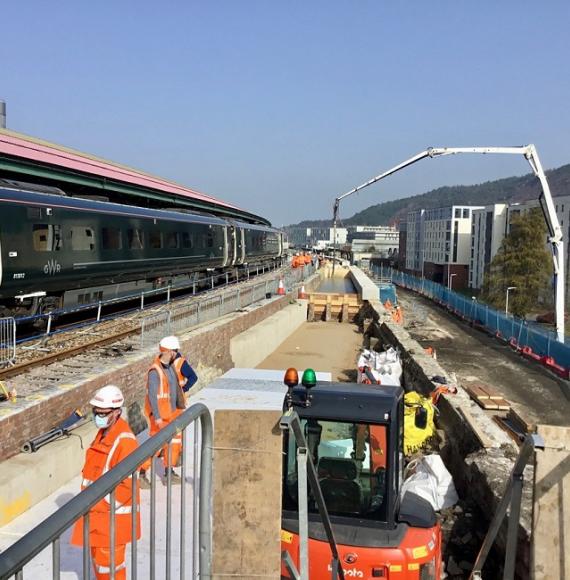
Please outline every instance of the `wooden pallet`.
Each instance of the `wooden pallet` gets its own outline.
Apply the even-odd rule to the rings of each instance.
[[[484,410],[492,410],[509,411],[511,408],[510,403],[504,399],[502,395],[486,384],[477,383],[464,386],[472,399],[478,403]]]

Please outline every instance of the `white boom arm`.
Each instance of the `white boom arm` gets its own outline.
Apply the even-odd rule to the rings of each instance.
[[[336,198],[334,203],[333,212],[334,243],[336,248],[336,228],[341,200],[427,157],[432,158],[448,155],[467,153],[490,154],[508,154],[523,155],[530,165],[535,175],[540,181],[542,192],[539,199],[544,215],[549,234],[548,240],[551,246],[553,260],[555,284],[555,317],[557,340],[564,343],[564,308],[565,290],[564,267],[563,236],[556,214],[549,186],[535,147],[532,143],[526,146],[499,147],[430,148],[399,164]]]

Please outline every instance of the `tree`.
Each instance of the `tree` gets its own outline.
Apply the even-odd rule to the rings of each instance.
[[[547,287],[552,275],[552,261],[546,245],[546,227],[543,215],[537,207],[522,215],[514,217],[511,223],[510,232],[505,237],[484,278],[482,297],[485,301],[499,309],[505,309],[506,293],[508,287],[517,287],[509,296],[509,311],[518,316],[523,317],[536,308],[539,297]]]

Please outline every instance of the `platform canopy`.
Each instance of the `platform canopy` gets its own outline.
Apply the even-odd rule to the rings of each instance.
[[[232,217],[250,222],[271,225],[266,219],[228,203],[165,179],[160,178],[135,169],[68,148],[4,129],[0,129],[0,177],[60,187],[64,191],[73,195],[99,195],[108,197],[110,201],[151,207],[178,208],[205,212],[227,217]]]

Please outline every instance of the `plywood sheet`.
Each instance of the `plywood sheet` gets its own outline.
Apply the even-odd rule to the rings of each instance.
[[[272,578],[280,578],[281,481],[282,465],[282,438],[278,423],[281,413],[276,411],[250,410],[220,410],[215,412],[214,425],[213,532],[213,580],[231,579]]]
[[[532,555],[532,577],[536,580],[570,580],[570,428],[553,426],[537,425],[537,432],[545,440],[545,450],[537,450],[536,455],[533,512]]]

